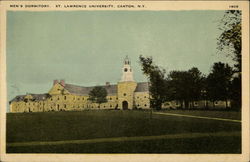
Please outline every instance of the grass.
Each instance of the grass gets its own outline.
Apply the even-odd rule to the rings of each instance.
[[[116,111],[98,110],[96,111],[68,112],[55,112],[7,114],[7,143],[22,142],[39,141],[82,140],[87,139],[121,137],[150,136],[173,134],[202,133],[209,134],[224,132],[237,132],[237,136],[213,136],[194,138],[161,139],[144,141],[123,141],[108,143],[70,144],[60,145],[30,146],[7,147],[7,153],[96,153],[241,153],[241,123],[203,119],[160,115],[154,114],[151,120],[149,111]],[[237,112],[211,111],[207,112],[191,111],[182,111],[174,110],[167,113],[182,113],[192,115],[205,115],[211,117],[222,117],[239,120],[240,114]]]
[[[229,111],[223,110],[225,111],[211,110],[205,110],[207,111],[201,110],[162,110],[162,112],[169,112],[179,114],[191,115],[207,117],[222,118],[238,120],[241,120],[241,112],[233,111]]]

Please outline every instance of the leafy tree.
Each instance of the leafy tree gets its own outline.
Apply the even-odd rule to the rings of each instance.
[[[165,70],[160,68],[156,65],[153,62],[153,61],[152,57],[143,57],[141,54],[139,57],[139,61],[142,67],[142,69],[143,73],[147,76],[150,82],[149,90],[150,92],[150,103],[151,107],[158,110],[161,109],[162,104],[165,100],[165,81],[166,83],[165,76]]]
[[[208,75],[207,80],[207,87],[208,97],[211,101],[222,100],[227,101],[229,98],[230,100],[230,93],[231,81],[233,73],[232,67],[231,67],[227,64],[226,64],[220,62],[216,62],[218,63],[214,63],[211,73]],[[226,103],[226,107],[228,107],[227,102]]]
[[[89,97],[88,100],[89,100],[94,103],[98,103],[99,104],[99,108],[100,108],[100,104],[103,103],[107,102],[107,98],[105,97],[107,97],[107,93],[106,89],[100,86],[98,86],[94,87],[89,93]]]
[[[168,82],[167,87],[171,89],[170,90],[167,95],[167,99],[172,100],[176,100],[180,102],[182,108],[186,108],[189,107],[189,103],[191,103],[191,107],[193,107],[193,101],[197,101],[197,100],[201,99],[201,91],[204,85],[204,77],[200,71],[195,67],[194,67],[187,71],[171,71],[167,78]]]
[[[173,88],[171,92],[174,94],[168,94],[171,96],[168,96],[169,98],[170,99],[179,101],[181,103],[181,107],[183,108],[188,106],[189,94],[188,87],[188,83],[186,82],[190,81],[190,79],[188,75],[187,71],[171,71],[168,76],[169,83],[169,87],[171,87]],[[183,104],[184,101],[184,106]]]
[[[217,44],[220,51],[222,51],[226,52],[227,57],[228,56],[231,56],[236,63],[235,65],[234,65],[236,69],[234,70],[237,72],[241,72],[241,68],[242,62],[241,64],[242,39],[242,33],[241,31],[242,27],[241,20],[241,16],[242,14],[240,10],[229,10],[225,12],[224,16],[221,21],[220,28],[218,29],[222,30],[222,34],[219,36]],[[227,48],[230,51],[225,51]]]
[[[232,108],[240,110],[241,108],[241,91],[242,93],[241,88],[241,77],[233,77],[230,88],[230,97],[232,101],[231,104]]]
[[[226,56],[231,56],[236,63],[234,65],[234,70],[235,74],[232,82],[231,91],[232,106],[236,108],[241,108],[241,91],[242,93],[241,87],[242,89],[241,82],[241,78],[242,58],[242,25],[241,20],[242,12],[239,10],[229,10],[225,12],[224,16],[221,21],[220,28],[219,28],[222,32],[222,33],[218,39],[218,43],[217,41],[219,51],[226,51]],[[229,51],[228,52],[224,49],[229,49]]]
[[[190,103],[192,103],[191,107],[193,107],[193,102],[202,99],[202,94],[201,92],[204,88],[205,76],[200,72],[198,68],[194,67],[189,70],[188,71],[188,72],[190,76],[190,82],[189,89],[191,93],[190,95],[190,99],[192,102]]]

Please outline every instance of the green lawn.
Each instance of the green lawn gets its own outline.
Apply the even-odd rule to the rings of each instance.
[[[15,114],[11,113],[7,114],[7,143],[39,141],[45,141],[78,140],[102,138],[121,137],[154,136],[162,135],[189,134],[191,135],[197,133],[208,134],[210,135],[205,137],[189,138],[161,139],[142,141],[128,141],[108,142],[81,144],[72,144],[33,146],[13,146],[7,147],[7,153],[97,153],[241,153],[241,123],[237,122],[221,121],[215,120],[170,116],[153,114],[152,120],[149,111],[130,111],[98,110],[96,111],[68,112],[54,112],[32,113],[21,113]],[[240,120],[240,112],[212,111],[207,112],[193,111],[179,111],[175,110],[166,112],[171,113],[178,113],[213,117],[217,117]],[[218,136],[222,132],[234,133],[232,136]],[[213,137],[213,133],[217,135]]]
[[[235,111],[230,111],[222,110],[224,111],[209,110],[203,111],[205,110],[163,110],[160,112],[167,112],[179,114],[191,115],[200,116],[209,117],[220,118],[233,119],[237,120],[241,120],[241,112]]]

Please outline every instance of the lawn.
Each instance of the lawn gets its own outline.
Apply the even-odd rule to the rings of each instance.
[[[78,143],[54,145],[11,146],[7,147],[7,153],[241,153],[241,123],[237,122],[223,121],[175,116],[170,116],[155,114],[150,118],[150,111],[128,111],[106,110],[97,110],[95,111],[67,112],[20,113],[11,113],[7,114],[7,144],[22,142],[26,143],[36,141],[58,141],[81,140],[107,138],[132,137],[142,137],[168,135],[175,138],[166,138],[145,140],[131,141],[122,140],[111,142],[87,143]],[[175,110],[166,112],[171,113],[178,113],[204,116],[225,118],[239,120],[241,115],[237,112],[215,111],[204,112],[192,111],[179,111]]]

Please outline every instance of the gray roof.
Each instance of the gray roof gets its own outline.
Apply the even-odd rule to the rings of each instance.
[[[81,95],[88,95],[89,93],[95,86],[89,87],[85,87],[69,84],[65,84],[64,88],[67,90],[71,93]],[[135,92],[148,92],[149,90],[149,83],[147,82],[140,82],[136,84],[138,85],[137,86]],[[30,95],[34,98],[31,100],[36,101],[41,101],[46,99],[50,97],[51,96],[47,93],[43,94],[26,94],[28,95]],[[116,94],[117,92],[117,85],[103,85],[100,87],[104,87],[106,89],[108,94]],[[19,95],[10,101],[10,103],[16,101],[24,101],[24,98],[26,95]]]
[[[137,83],[137,86],[135,92],[148,92],[149,90],[149,83],[147,82],[139,82],[141,83]]]
[[[25,97],[25,96],[30,95],[33,97],[32,101],[41,101],[46,99],[50,97],[51,96],[47,93],[43,94],[33,94],[19,95],[15,97],[15,98],[10,101],[10,103],[16,101],[16,102],[19,101],[24,101]]]
[[[66,90],[67,90],[71,93],[81,95],[88,95],[89,93],[95,86],[90,87],[86,87],[80,86],[69,84],[65,84],[65,86],[64,86]],[[139,82],[141,83],[137,83],[137,86],[135,92],[148,92],[149,90],[149,83],[147,82]],[[100,87],[104,87],[107,91],[108,94],[113,94],[117,93],[117,85],[103,85]]]
[[[89,93],[95,86],[91,87],[85,87],[69,84],[65,84],[64,88],[70,92],[71,93],[81,95],[88,95]],[[103,87],[106,89],[108,94],[113,94],[117,93],[117,85],[109,85],[105,86],[100,86]]]

